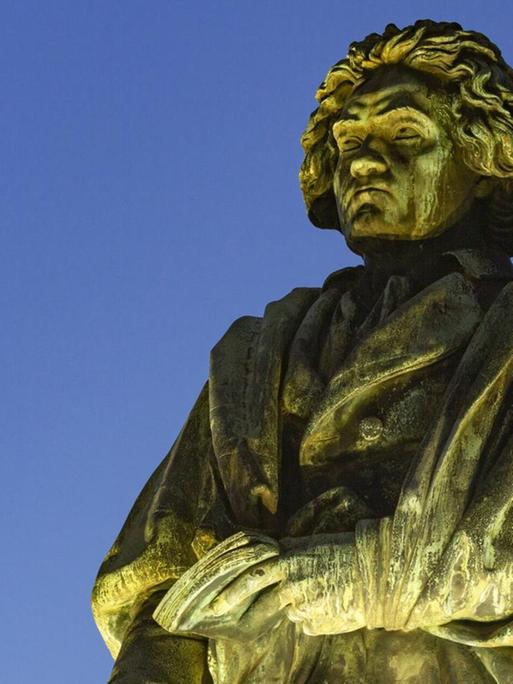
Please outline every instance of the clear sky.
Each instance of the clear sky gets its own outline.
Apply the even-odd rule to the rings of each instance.
[[[403,25],[421,17],[454,20],[488,34],[513,62],[513,10],[505,0],[389,0],[197,0],[4,0],[0,4],[0,69],[2,134],[0,138],[0,298],[3,332],[0,338],[2,393],[0,452],[2,551],[0,587],[0,682],[88,684],[106,682],[112,662],[90,616],[89,595],[97,568],[144,482],[168,450],[207,375],[209,350],[234,318],[246,313],[260,315],[265,304],[299,285],[319,285],[330,271],[356,262],[337,233],[315,230],[307,221],[296,180],[301,154],[298,138],[314,105],[313,93],[330,65],[345,55],[348,43],[393,22]]]

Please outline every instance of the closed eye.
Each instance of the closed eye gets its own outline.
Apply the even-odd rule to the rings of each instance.
[[[359,138],[353,137],[348,138],[338,138],[337,142],[340,152],[345,153],[349,153],[357,150],[362,146],[362,142]]]
[[[409,126],[400,126],[396,131],[392,140],[396,141],[403,142],[401,141],[409,142],[421,139],[422,136],[420,132],[414,128]]]

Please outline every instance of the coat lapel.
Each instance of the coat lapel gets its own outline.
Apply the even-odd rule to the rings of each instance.
[[[482,317],[482,313],[473,288],[469,281],[459,273],[451,273],[428,287],[397,309],[366,335],[349,356],[343,366],[330,382],[318,409],[309,421],[303,437],[300,453],[301,465],[311,465],[329,460],[340,452],[341,436],[354,408],[382,385],[395,378],[433,364],[461,348],[469,339]]]

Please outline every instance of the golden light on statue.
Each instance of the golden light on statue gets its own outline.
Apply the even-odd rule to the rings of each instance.
[[[513,72],[487,37],[454,24],[423,20],[401,30],[394,26],[351,45],[348,56],[331,68],[317,92],[318,105],[301,140],[306,155],[299,176],[309,216],[316,227],[338,229],[365,264],[333,273],[320,288],[299,288],[268,306],[264,316],[239,318],[212,351],[210,376],[173,448],[146,485],[100,570],[93,595],[94,617],[116,661],[111,682],[129,684],[145,682],[238,684],[265,683],[513,683],[513,270],[509,257],[513,252]]]

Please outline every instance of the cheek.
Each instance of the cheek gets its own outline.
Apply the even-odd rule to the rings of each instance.
[[[344,207],[344,196],[350,183],[350,178],[349,169],[339,165],[336,170],[333,182],[333,188],[337,205],[338,211],[341,216],[345,214]]]
[[[455,178],[450,174],[451,169],[445,154],[437,154],[423,156],[417,160],[415,171],[412,175],[414,182],[414,195],[417,217],[419,221],[432,220],[437,220],[450,213],[454,210],[455,199],[453,190]]]
[[[333,184],[334,190],[336,195],[340,195],[340,191],[342,193],[347,186],[350,175],[349,170],[349,165],[346,163],[342,163],[340,159],[336,167],[333,179]]]

